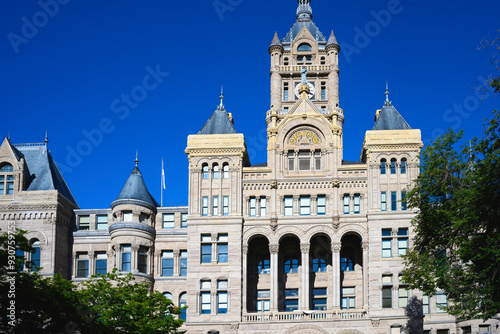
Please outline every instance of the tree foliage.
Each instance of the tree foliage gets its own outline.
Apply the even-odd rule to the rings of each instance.
[[[450,302],[447,311],[451,314],[464,318],[480,318],[487,319],[500,313],[500,136],[499,111],[495,111],[491,120],[486,124],[483,137],[473,139],[459,147],[463,134],[450,130],[424,149],[421,155],[421,172],[407,196],[408,206],[419,210],[412,223],[415,230],[414,245],[405,258],[405,269],[402,277],[412,288],[421,290],[429,296],[433,295],[438,291],[445,291]]]
[[[9,241],[27,253],[32,250],[22,231],[13,233],[3,233],[0,238],[0,309],[5,310],[0,316],[0,333],[38,333],[42,334],[59,333],[97,334],[120,333],[171,334],[180,333],[178,329],[184,321],[177,318],[181,310],[173,305],[171,301],[157,291],[152,291],[148,283],[136,283],[132,275],[120,275],[114,271],[104,276],[94,277],[78,286],[57,274],[52,277],[44,278],[36,272],[15,271],[24,261],[18,257],[14,266],[7,261],[12,258],[13,253],[9,247]]]

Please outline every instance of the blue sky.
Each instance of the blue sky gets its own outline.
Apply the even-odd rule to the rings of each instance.
[[[139,149],[140,168],[152,195],[160,202],[161,159],[164,158],[167,188],[164,195],[164,204],[187,204],[188,162],[184,151],[188,135],[197,133],[218,105],[220,86],[224,85],[226,109],[234,115],[236,131],[245,135],[252,163],[265,162],[265,113],[270,107],[269,64],[268,48],[275,30],[282,39],[294,23],[297,2],[292,0],[268,1],[231,0],[185,1],[146,0],[142,1],[47,0],[35,1],[2,1],[0,5],[0,65],[1,113],[0,134],[6,137],[10,131],[12,143],[42,142],[47,129],[49,136],[49,148],[81,208],[106,208],[116,198],[134,165],[135,153]],[[498,19],[500,4],[498,0],[471,1],[391,0],[312,0],[313,20],[326,37],[333,28],[342,48],[340,59],[340,104],[345,113],[344,134],[344,160],[359,160],[365,131],[372,128],[375,111],[383,106],[385,85],[388,80],[393,104],[413,128],[420,128],[425,144],[449,127],[464,128],[467,138],[481,133],[484,121],[498,105],[498,99],[475,90],[493,70],[489,62],[495,49],[478,49],[482,38],[493,38],[500,27]]]

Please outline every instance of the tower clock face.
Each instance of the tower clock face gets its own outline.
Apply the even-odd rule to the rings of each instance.
[[[308,96],[310,100],[314,99],[315,93],[315,87],[313,83],[309,82],[306,84],[309,86],[310,90],[310,92]],[[299,87],[301,84],[301,82],[297,82],[295,86],[295,95],[297,98],[298,99],[300,94],[299,93]]]

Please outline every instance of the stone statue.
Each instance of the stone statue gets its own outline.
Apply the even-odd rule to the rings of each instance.
[[[307,82],[307,70],[305,65],[304,65],[301,72],[301,83],[303,84],[307,84],[308,80]]]

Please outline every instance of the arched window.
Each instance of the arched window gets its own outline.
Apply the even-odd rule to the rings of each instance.
[[[343,246],[341,252],[340,256],[341,258],[341,271],[353,271],[354,269],[355,257],[355,253],[353,248],[349,246]]]
[[[185,292],[184,292],[180,294],[179,299],[179,307],[183,308],[186,304],[187,297]],[[185,321],[186,321],[186,308],[182,309],[180,314],[179,317],[181,319]]]
[[[0,195],[10,195],[14,193],[14,176],[11,174],[6,174],[8,173],[12,173],[13,171],[13,167],[10,163],[5,163],[1,165],[0,170],[0,183]]]
[[[312,263],[313,263],[313,272],[326,272],[327,270],[327,260],[328,256],[327,252],[323,248],[319,247],[313,252],[314,255]]]
[[[299,255],[300,255],[295,249],[291,248],[289,248],[284,255],[284,273],[296,273],[298,272],[299,262]]]
[[[173,297],[171,293],[167,292],[163,293],[164,296],[172,302],[173,302]]]
[[[381,158],[380,165],[380,174],[386,174],[386,160],[384,157],[382,160]]]
[[[310,44],[306,43],[303,43],[298,46],[297,51],[301,52],[306,51],[306,52],[308,51],[312,51],[312,48]]]
[[[41,253],[40,246],[40,241],[37,239],[32,239],[31,241],[31,245],[33,249],[31,253],[31,271],[38,271],[40,268]]]
[[[203,179],[208,179],[209,177],[209,170],[208,165],[209,164],[205,163],[202,165],[202,169]]]
[[[321,57],[320,59],[320,63],[321,65],[325,65],[326,64],[325,57]]]
[[[406,158],[402,158],[401,160],[400,171],[401,174],[406,174],[407,159]]]
[[[394,158],[391,159],[390,169],[390,173],[392,174],[396,174],[396,159]]]
[[[223,166],[223,177],[224,179],[228,179],[229,177],[229,165],[228,163],[224,163]]]
[[[256,256],[257,272],[259,274],[269,274],[270,272],[270,256],[269,252],[265,249],[261,249],[257,252]]]
[[[284,65],[287,66],[289,65],[288,57],[285,57],[284,60]]]
[[[213,177],[214,179],[218,179],[219,177],[219,166],[216,162],[215,165],[214,163],[212,167]]]

